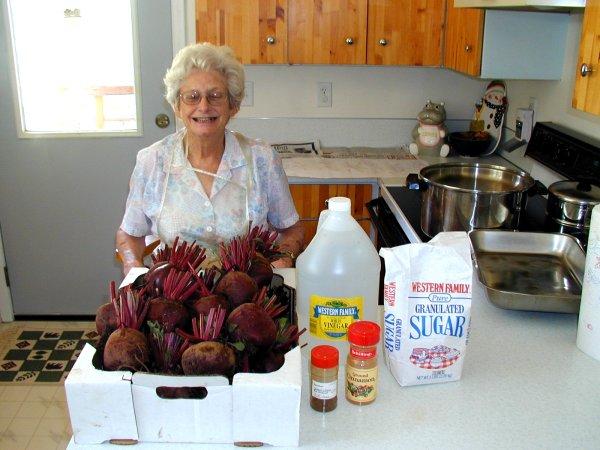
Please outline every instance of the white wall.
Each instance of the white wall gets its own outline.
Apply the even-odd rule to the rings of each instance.
[[[276,65],[272,66],[246,66],[247,80],[254,82],[254,102],[252,107],[242,107],[236,119],[232,120],[231,127],[249,136],[262,138],[272,143],[317,140],[327,147],[345,146],[391,147],[412,142],[411,131],[416,123],[416,116],[428,99],[437,102],[444,102],[447,113],[447,124],[450,130],[466,128],[465,120],[471,119],[475,102],[483,93],[487,82],[438,68],[361,66],[296,66]],[[320,81],[332,82],[332,108],[317,107],[317,88]]]
[[[571,103],[577,66],[577,61],[583,14],[579,13],[571,16],[568,32],[565,60],[562,81],[509,81],[507,85],[510,105],[506,124],[514,130],[515,115],[516,109],[522,107],[526,108],[529,104],[529,97],[533,96],[539,101],[535,117],[535,121],[551,121],[593,137],[600,139],[600,117],[573,109]]]
[[[254,107],[242,107],[239,118],[307,117],[314,118],[403,118],[414,119],[427,99],[445,102],[448,119],[463,119],[472,117],[474,101],[482,95],[485,85],[484,81],[469,78],[453,72],[436,68],[351,66],[297,66],[277,65],[273,66],[246,66],[247,79],[254,82]],[[331,108],[317,107],[317,85],[319,81],[332,81],[333,104]]]

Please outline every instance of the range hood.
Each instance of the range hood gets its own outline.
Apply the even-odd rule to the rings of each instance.
[[[559,11],[566,12],[570,10],[585,7],[586,0],[454,0],[454,6],[458,8],[473,8],[496,9],[522,10],[539,11],[545,10],[548,11]]]

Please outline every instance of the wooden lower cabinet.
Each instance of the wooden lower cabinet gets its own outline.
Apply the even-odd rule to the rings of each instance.
[[[365,204],[373,198],[373,184],[290,184],[290,188],[295,205],[305,229],[305,247],[309,244],[316,232],[317,225],[320,212],[327,208],[325,201],[330,198],[338,196],[351,198],[352,208],[352,215],[369,235],[371,231],[371,224],[368,212]]]

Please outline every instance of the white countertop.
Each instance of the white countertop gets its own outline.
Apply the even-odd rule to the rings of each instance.
[[[456,156],[447,158],[419,155],[418,159],[397,159],[345,158],[300,157],[296,158],[286,158],[282,159],[284,169],[291,183],[297,183],[309,179],[312,183],[325,182],[338,182],[342,180],[347,183],[353,180],[375,180],[379,179],[386,185],[405,185],[406,176],[411,173],[418,173],[422,168],[432,164],[448,162],[476,162],[490,164],[497,164],[509,167],[515,167],[510,162],[498,155],[493,155],[481,158],[473,158]]]
[[[341,449],[348,450],[413,448],[474,449],[536,449],[591,449],[600,447],[600,363],[577,349],[575,345],[577,322],[577,315],[512,311],[496,308],[487,299],[481,285],[474,282],[471,332],[461,381],[457,382],[407,387],[400,387],[393,378],[380,355],[379,395],[373,404],[361,407],[350,404],[344,398],[343,383],[339,385],[338,409],[324,414],[311,410],[308,401],[307,347],[303,349],[303,396],[300,411],[300,447],[307,449]],[[230,445],[170,444],[139,444],[132,448],[143,450],[238,448]],[[97,445],[75,445],[72,441],[67,448],[73,450],[115,448],[109,444]],[[281,272],[289,285],[295,285],[295,269],[285,269]],[[340,381],[344,367],[340,366]]]

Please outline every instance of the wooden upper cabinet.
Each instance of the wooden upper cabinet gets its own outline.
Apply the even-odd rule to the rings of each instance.
[[[483,35],[485,11],[480,9],[460,8],[454,8],[454,0],[448,0],[447,6],[445,40],[444,66],[472,76],[479,76],[481,72],[481,61],[483,41]]]
[[[369,0],[368,23],[367,63],[375,65],[399,65],[440,66],[442,59],[442,41],[445,0]]]
[[[579,51],[574,93],[572,103],[573,108],[588,112],[593,114],[600,115],[600,0],[587,0],[585,8]]]
[[[288,5],[289,11],[289,51],[288,55],[289,63],[296,64],[364,64],[366,59],[367,1],[368,0],[290,0]]]
[[[196,42],[203,42],[207,41],[217,45],[227,45],[232,48],[239,60],[245,64],[287,63],[287,20],[286,16],[287,0],[196,0],[195,4],[196,14]]]

